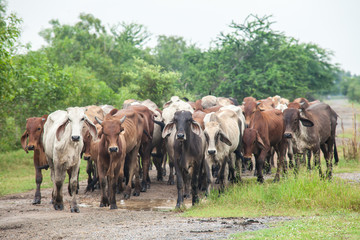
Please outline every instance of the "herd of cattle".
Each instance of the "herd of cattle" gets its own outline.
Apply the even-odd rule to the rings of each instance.
[[[278,96],[260,100],[250,97],[244,98],[241,107],[236,99],[219,97],[208,95],[194,102],[184,101],[175,95],[165,104],[162,111],[150,100],[141,101],[129,100],[125,101],[121,110],[108,105],[69,108],[65,111],[59,110],[47,115],[27,119],[26,130],[21,138],[21,144],[25,151],[33,150],[37,187],[33,204],[39,204],[41,200],[40,186],[42,182],[42,169],[50,168],[53,185],[52,204],[56,210],[63,210],[63,185],[67,172],[69,177],[68,193],[72,196],[71,212],[80,212],[76,200],[76,194],[78,190],[78,176],[81,157],[88,161],[87,172],[89,176],[87,190],[94,190],[95,182],[99,182],[101,193],[100,207],[108,206],[116,210],[116,192],[123,192],[125,199],[136,196],[150,188],[149,168],[152,161],[157,168],[157,180],[162,180],[166,173],[166,163],[169,163],[170,170],[168,184],[175,184],[173,170],[175,166],[178,193],[177,208],[182,205],[185,197],[189,197],[191,192],[193,204],[197,202],[199,189],[205,190],[207,195],[217,182],[221,192],[229,181],[240,181],[242,172],[247,171],[253,155],[255,160],[255,173],[259,182],[264,182],[263,171],[273,164],[273,154],[277,153],[277,169],[274,181],[279,180],[281,167],[286,173],[287,169],[286,154],[290,165],[297,171],[301,156],[308,155],[308,167],[311,168],[310,159],[311,153],[322,177],[320,150],[322,151],[327,165],[326,178],[332,178],[332,157],[338,162],[335,138],[335,133],[337,122],[337,115],[329,105],[318,101],[310,102],[304,98],[299,98],[291,102]]]

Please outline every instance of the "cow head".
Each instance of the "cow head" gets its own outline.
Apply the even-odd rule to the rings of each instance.
[[[247,127],[244,131],[243,140],[244,156],[245,160],[247,160],[251,159],[252,152],[253,153],[259,152],[258,150],[266,148],[264,142],[261,137],[259,133],[256,129],[248,128]]]
[[[284,137],[289,139],[294,137],[294,134],[297,134],[300,128],[300,124],[305,127],[310,127],[314,126],[314,124],[306,115],[306,110],[302,108],[298,109],[288,109],[284,110],[283,114],[283,118],[285,127]]]
[[[41,137],[43,132],[43,128],[46,121],[48,115],[43,115],[42,117],[38,117],[28,118],[26,122],[26,129],[24,133],[21,138],[21,144],[24,150],[28,153],[28,150],[32,150],[36,149],[40,145]],[[28,144],[27,143],[27,139],[29,139]]]
[[[98,123],[100,121],[100,123],[102,127],[102,139],[104,139],[107,150],[110,154],[113,153],[118,153],[121,149],[120,150],[119,140],[120,134],[124,134],[124,129],[122,125],[124,123],[126,116],[125,116],[120,119],[113,118],[108,120],[102,121],[97,119]]]
[[[176,139],[180,140],[181,141],[185,141],[190,133],[190,131],[200,136],[202,131],[200,126],[192,117],[192,113],[189,111],[178,111],[176,112],[175,112],[173,120],[165,126],[164,131],[163,129],[162,137],[165,138],[170,135],[172,131],[176,128],[176,133],[175,135]]]
[[[220,140],[222,142],[229,146],[233,145],[232,144],[224,132],[223,132],[219,123],[215,121],[211,121],[207,123],[206,122],[204,133],[208,145],[208,149],[207,152],[209,155],[214,156],[217,154],[217,147]]]
[[[249,126],[250,122],[250,120],[253,114],[256,110],[257,106],[257,104],[255,100],[254,100],[251,99],[245,102],[244,103],[244,110],[245,122],[246,126]]]
[[[70,138],[71,136],[71,141],[75,142],[79,142],[81,140],[82,134],[82,130],[84,123],[88,126],[90,134],[96,139],[97,137],[97,131],[95,126],[88,118],[85,114],[85,109],[77,107],[73,107],[75,108],[68,108],[67,111],[67,115],[65,119],[61,125],[58,128],[56,132],[56,137],[59,142],[61,138],[65,131],[65,129],[69,124],[71,127],[71,131]]]

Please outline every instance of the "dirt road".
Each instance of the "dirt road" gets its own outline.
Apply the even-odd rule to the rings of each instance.
[[[289,220],[291,218],[281,217],[268,217],[252,219],[242,218],[217,218],[205,219],[181,217],[179,213],[171,211],[176,204],[175,200],[177,195],[176,186],[170,186],[163,182],[156,181],[154,169],[150,171],[152,183],[151,189],[137,197],[125,201],[121,199],[121,195],[117,195],[117,201],[119,209],[99,208],[100,194],[99,190],[84,194],[85,182],[81,182],[78,197],[78,201],[80,208],[80,213],[70,213],[69,195],[64,190],[65,206],[64,211],[55,211],[50,203],[51,189],[42,189],[42,202],[39,206],[31,204],[35,191],[19,194],[11,195],[0,198],[0,239],[131,239],[221,239],[228,238],[231,234],[243,231],[251,231],[266,228],[270,222]],[[348,104],[342,100],[335,100],[329,103],[343,119],[345,128],[351,128],[351,110],[341,107]],[[187,200],[187,206],[192,205]]]

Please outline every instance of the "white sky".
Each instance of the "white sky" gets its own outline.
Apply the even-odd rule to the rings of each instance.
[[[207,48],[212,40],[216,38],[221,31],[229,31],[228,26],[232,20],[241,24],[249,14],[257,14],[258,16],[273,15],[272,21],[276,22],[272,28],[307,43],[311,42],[319,45],[334,52],[333,63],[339,63],[341,68],[354,74],[360,75],[360,0],[251,0],[246,1],[236,0],[60,0],[8,0],[7,13],[14,12],[23,19],[22,43],[31,42],[34,50],[45,44],[39,34],[40,30],[50,27],[48,23],[51,19],[58,19],[61,24],[74,24],[78,19],[80,13],[90,13],[101,20],[102,24],[110,26],[121,22],[142,24],[146,26],[149,32],[153,34],[153,42],[157,35],[174,35],[181,36],[203,48]]]

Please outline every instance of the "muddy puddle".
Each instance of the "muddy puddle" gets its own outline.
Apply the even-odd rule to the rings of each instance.
[[[132,199],[130,200],[121,200],[117,201],[117,205],[118,209],[120,209],[132,211],[149,211],[168,212],[174,210],[176,205],[176,200],[174,199]],[[79,204],[80,207],[91,208],[98,208],[99,206],[99,202],[97,202],[82,200]],[[186,201],[185,199],[185,204],[186,208],[190,208],[192,206],[191,201],[192,200],[187,199]]]

